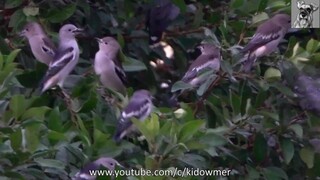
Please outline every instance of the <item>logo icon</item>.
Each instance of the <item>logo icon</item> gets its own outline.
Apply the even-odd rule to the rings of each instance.
[[[293,28],[319,28],[320,26],[320,17],[319,4],[319,0],[292,0],[291,5],[292,29]]]

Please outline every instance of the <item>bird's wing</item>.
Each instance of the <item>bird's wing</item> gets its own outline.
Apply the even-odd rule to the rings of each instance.
[[[122,111],[119,123],[119,129],[125,129],[132,124],[131,120],[130,119],[134,117],[135,118],[139,119],[142,117],[146,116],[146,114],[148,111],[151,105],[151,103],[148,99],[140,98],[136,98],[131,101],[126,108]]]
[[[115,66],[115,71],[118,76],[122,82],[123,84],[127,85],[128,84],[127,77],[125,73],[122,68],[116,65]]]
[[[251,51],[253,51],[258,48],[266,44],[279,38],[281,35],[282,28],[279,26],[272,23],[266,23],[259,26],[259,27],[256,32],[253,36],[249,43],[242,49],[242,52],[245,53]],[[274,26],[272,28],[268,27],[270,26]]]
[[[43,43],[42,50],[46,53],[53,57],[54,57],[56,52],[56,48],[52,41],[47,37],[43,37],[45,38],[42,38]]]
[[[135,98],[131,100],[131,101],[128,105],[124,110],[121,115],[121,118],[126,119],[134,117],[138,119],[146,115],[144,114],[147,112],[151,105],[151,103],[148,99],[142,98]]]
[[[198,76],[200,73],[207,69],[212,69],[216,71],[218,71],[220,68],[220,60],[218,56],[214,55],[200,55],[191,65],[186,73],[182,79],[183,82],[187,82]]]
[[[70,47],[64,50],[65,51],[57,52],[56,54],[53,61],[51,62],[50,63],[49,68],[47,71],[47,72],[41,82],[41,86],[46,82],[52,77],[61,71],[67,64],[73,60],[75,60],[75,52],[73,47]]]

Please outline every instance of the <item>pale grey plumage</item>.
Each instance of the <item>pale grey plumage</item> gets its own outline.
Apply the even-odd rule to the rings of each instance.
[[[116,142],[119,142],[122,138],[128,134],[132,128],[133,123],[132,123],[131,119],[134,118],[141,120],[139,121],[144,121],[150,114],[152,110],[153,105],[152,101],[152,97],[150,92],[146,90],[137,90],[132,96],[128,104],[124,110],[123,110],[119,119],[119,120],[116,132],[113,138]]]
[[[101,39],[97,38],[99,45],[99,50],[96,54],[95,56],[94,67],[95,72],[99,77],[101,82],[105,87],[109,88],[114,91],[122,93],[124,96],[126,93],[126,89],[124,85],[126,78],[125,74],[122,68],[121,63],[118,58],[118,56],[120,49],[121,48],[119,44],[114,38],[110,37],[105,37]]]
[[[77,63],[79,58],[79,49],[78,44],[74,36],[83,30],[71,24],[67,24],[62,27],[59,32],[59,47],[56,53],[52,62],[50,63],[49,68],[41,83],[40,88],[41,88],[41,92],[43,92],[54,86],[58,84],[62,89],[63,85],[65,79],[70,73],[73,70]]]
[[[103,157],[101,158],[100,158],[95,161],[91,162],[87,164],[77,173],[75,175],[72,179],[73,180],[95,180],[97,176],[93,176],[91,173],[90,175],[90,171],[99,170],[100,166],[103,166],[109,170],[112,171],[118,166],[122,167],[119,163],[119,162],[112,158],[108,157]]]
[[[49,65],[51,61],[52,61],[56,51],[56,48],[54,44],[51,40],[47,35],[41,26],[41,25],[36,22],[30,22],[25,25],[23,29],[20,33],[20,36],[26,37],[31,48],[31,50],[33,54],[38,61],[46,64]]]
[[[287,32],[291,25],[291,19],[289,15],[285,14],[277,14],[270,19],[263,23],[257,28],[256,32],[248,44],[242,49],[242,53],[244,54],[244,58],[241,59],[241,62],[244,64],[243,69],[246,73],[250,70],[257,58],[270,54],[270,53],[275,51],[280,42],[283,38]]]
[[[199,47],[201,51],[201,55],[192,63],[182,79],[183,82],[188,83],[194,87],[198,87],[205,79],[202,79],[198,76],[205,70],[210,69],[214,71],[214,72],[218,72],[220,68],[220,65],[221,57],[219,48],[211,44],[203,44],[198,46]]]
[[[208,76],[202,76],[202,73],[209,71],[207,70],[212,70],[215,75],[220,69],[220,64],[221,58],[220,49],[214,45],[206,43],[207,44],[202,44],[197,47],[201,50],[201,53],[199,57],[194,60],[185,74],[182,78],[181,81],[190,85],[192,86],[190,87],[196,88],[200,87],[208,78]],[[187,89],[182,90],[174,91],[174,93],[168,102],[170,106],[176,106],[177,104],[177,97],[185,91]]]

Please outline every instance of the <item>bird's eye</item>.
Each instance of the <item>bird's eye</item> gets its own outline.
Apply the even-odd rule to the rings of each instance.
[[[70,32],[73,30],[69,29],[67,30]]]
[[[108,43],[109,42],[105,42],[103,43],[107,45]]]
[[[111,163],[109,164],[112,166],[115,164]]]

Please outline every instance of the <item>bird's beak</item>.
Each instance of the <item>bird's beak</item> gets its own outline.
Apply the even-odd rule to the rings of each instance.
[[[26,30],[22,30],[22,31],[17,34],[21,37],[24,37],[25,36]]]
[[[102,43],[102,39],[98,38],[94,38],[96,39],[98,43]]]
[[[85,30],[81,28],[77,28],[72,31],[76,34],[79,34]]]
[[[126,168],[119,163],[119,162],[116,162],[116,165],[122,168]]]

